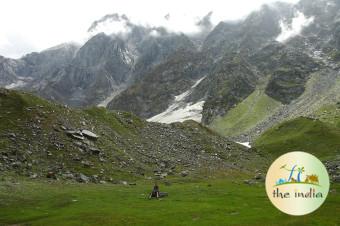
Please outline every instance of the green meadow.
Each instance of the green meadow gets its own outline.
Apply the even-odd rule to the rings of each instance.
[[[189,179],[183,180],[175,179],[166,185],[160,182],[160,189],[169,193],[167,198],[148,200],[147,196],[153,185],[153,181],[137,181],[136,185],[92,184],[84,184],[49,181],[30,181],[22,180],[18,182],[1,181],[0,186],[0,225],[30,225],[34,226],[43,225],[66,225],[149,225],[264,225],[340,225],[340,205],[339,184],[331,184],[331,190],[324,204],[317,210],[310,215],[296,217],[283,214],[271,204],[265,193],[264,184],[260,183],[252,185],[243,183],[243,179],[231,180],[227,178],[219,179],[209,179],[193,180]]]

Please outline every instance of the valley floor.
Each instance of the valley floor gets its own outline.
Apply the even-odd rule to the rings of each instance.
[[[20,181],[16,182],[0,181],[0,225],[83,225],[211,225],[327,225],[340,225],[340,201],[340,184],[332,184],[330,192],[325,203],[315,212],[306,216],[294,217],[282,213],[273,206],[267,198],[263,184],[246,185],[242,180],[233,181],[214,179],[197,181],[187,179],[175,180],[169,185],[160,184],[160,189],[169,193],[168,197],[157,200],[148,200],[147,195],[153,186],[152,181],[139,181],[136,185],[88,184],[68,184],[61,182]]]

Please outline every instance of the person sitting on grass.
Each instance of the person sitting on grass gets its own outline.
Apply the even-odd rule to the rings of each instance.
[[[160,192],[159,187],[156,182],[155,184],[152,191],[149,196],[149,199],[154,198],[162,198],[168,196],[168,193],[166,192]]]
[[[156,183],[153,188],[153,190],[150,194],[149,198],[150,200],[153,196],[154,197],[158,199],[160,197],[159,186],[156,184],[158,183]]]

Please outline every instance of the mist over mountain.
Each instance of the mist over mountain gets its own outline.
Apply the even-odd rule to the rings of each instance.
[[[229,22],[223,20],[214,27],[211,18],[214,12],[209,12],[195,23],[199,32],[186,34],[172,31],[167,28],[136,24],[131,21],[128,15],[115,13],[106,15],[90,24],[88,30],[93,36],[82,46],[72,43],[63,44],[38,53],[31,53],[17,60],[0,57],[0,85],[7,88],[28,90],[48,99],[76,107],[84,107],[98,105],[111,109],[129,111],[152,121],[171,122],[193,119],[211,127],[222,133],[229,133],[227,126],[223,123],[229,120],[231,112],[235,111],[257,93],[253,108],[263,98],[268,102],[259,109],[266,112],[242,130],[232,135],[240,139],[249,139],[274,124],[290,117],[310,114],[321,105],[335,103],[338,77],[340,49],[340,3],[334,0],[301,1],[296,4],[283,3],[279,2],[265,5],[242,20]],[[324,102],[316,102],[312,97],[318,93]],[[313,86],[331,82],[331,87],[321,85],[315,92]],[[169,14],[163,19],[170,20],[173,16]],[[255,110],[249,106],[249,113]],[[96,33],[103,30],[107,33]]]

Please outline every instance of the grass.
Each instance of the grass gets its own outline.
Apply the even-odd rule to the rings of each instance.
[[[279,186],[290,184],[305,184],[317,186],[321,186],[318,184],[306,182],[285,182],[287,183],[283,183],[275,185],[274,186],[274,187]]]
[[[22,181],[18,184],[6,182],[0,182],[0,225],[65,225],[168,225],[326,225],[340,225],[339,210],[340,195],[336,192],[330,193],[322,207],[313,213],[305,216],[295,217],[283,214],[271,204],[265,193],[264,184],[250,186],[240,182],[232,182],[227,179],[212,179],[214,180],[188,181],[178,180],[173,182],[171,186],[160,185],[161,190],[168,192],[170,197],[157,200],[146,200],[147,195],[152,187],[152,181],[139,181],[136,186],[83,184],[67,184],[59,182],[50,183],[42,182]],[[332,184],[332,189],[340,189],[339,185]]]
[[[317,118],[321,121],[324,122],[329,123],[336,126],[340,128],[340,102],[336,105],[327,105],[323,106],[320,108],[314,113]]]
[[[144,126],[144,122],[139,118],[130,113],[125,112],[113,113],[102,107],[91,107],[93,108],[86,109],[85,112],[87,113],[94,119],[109,126],[117,132],[123,135],[127,135],[132,132],[135,128],[132,127],[136,126],[140,127]],[[120,119],[117,114],[119,114],[126,119],[130,119],[133,126],[129,125],[125,123],[121,120]]]
[[[31,118],[32,112],[25,111],[26,106],[27,107],[39,105],[50,108],[52,106],[48,102],[29,94],[24,94],[16,92],[11,92],[6,98],[2,98],[0,93],[0,114],[4,117],[0,124],[0,130],[11,128],[15,129],[16,125],[19,123],[18,119],[23,121]]]
[[[257,124],[262,121],[267,117],[271,115],[280,104],[272,98],[266,95],[263,90],[257,88],[253,93],[240,103],[236,106],[227,112],[227,114],[221,117],[218,117],[211,123],[210,128],[214,130],[220,134],[224,136],[235,136],[239,135],[248,130],[252,128]]]
[[[330,159],[340,153],[340,128],[332,124],[320,121],[302,117],[300,117],[295,119],[284,122],[268,130],[259,137],[255,142],[255,147],[265,153],[275,155],[273,156],[278,156],[287,152],[294,151],[303,151],[308,152],[322,159]]]

